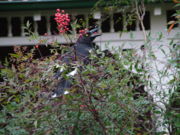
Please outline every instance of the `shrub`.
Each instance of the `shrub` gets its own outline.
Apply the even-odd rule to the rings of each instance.
[[[0,134],[19,135],[32,134],[36,135],[43,134],[65,134],[63,135],[72,134],[132,134],[137,133],[150,134],[152,131],[152,126],[151,111],[153,106],[146,93],[143,88],[146,83],[145,76],[146,71],[141,68],[139,62],[133,59],[133,53],[129,53],[126,57],[122,55],[121,51],[111,57],[104,56],[104,54],[96,55],[97,52],[92,53],[90,57],[91,63],[87,65],[83,65],[82,68],[78,70],[78,74],[72,79],[73,87],[69,89],[70,93],[61,97],[53,99],[49,98],[49,96],[54,88],[57,81],[53,77],[54,73],[54,69],[59,62],[56,54],[42,59],[33,59],[33,51],[25,54],[24,55],[20,48],[17,52],[11,55],[11,59],[12,65],[7,63],[1,71],[1,74],[5,80],[0,84],[1,92],[1,102],[0,125],[1,127]],[[130,72],[134,66],[137,73]],[[76,65],[82,65],[80,62]]]

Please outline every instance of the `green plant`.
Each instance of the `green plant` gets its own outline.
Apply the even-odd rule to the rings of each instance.
[[[16,53],[11,55],[11,61],[15,64],[6,67],[1,70],[1,73],[4,78],[4,82],[1,82],[1,105],[0,124],[1,128],[0,133],[12,135],[38,134],[87,134],[132,134],[141,132],[150,133],[151,126],[151,114],[147,114],[153,107],[147,97],[138,91],[146,82],[141,80],[143,71],[145,70],[139,68],[137,61],[132,61],[132,59],[127,59],[120,54],[114,54],[113,58],[105,56],[97,57],[96,52],[91,55],[91,64],[84,66],[81,72],[80,70],[74,80],[74,86],[69,90],[70,94],[64,96],[53,100],[49,99],[48,95],[51,93],[56,82],[53,78],[53,70],[57,61],[55,60],[56,56],[52,56],[48,58],[44,58],[43,60],[36,59],[32,59],[33,55],[33,51],[24,55],[22,51],[19,47]],[[134,65],[139,73],[136,74],[131,72],[123,66],[124,64],[131,67],[131,69]],[[129,53],[128,57],[130,57],[134,53]],[[78,63],[76,64],[80,65],[83,63]]]

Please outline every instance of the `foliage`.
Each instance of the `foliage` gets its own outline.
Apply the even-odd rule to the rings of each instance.
[[[114,6],[112,7],[116,6],[114,7],[119,6],[125,5],[128,6],[137,1],[138,2],[150,3],[153,2],[161,2],[164,0],[107,0],[109,1],[105,0],[100,0],[95,4],[100,7],[107,6],[105,7],[110,6]]]
[[[175,43],[171,49],[171,52],[173,55],[170,62],[174,67],[177,74],[170,82],[170,84],[176,86],[174,87],[174,91],[171,95],[169,99],[169,104],[167,106],[167,110],[165,115],[166,119],[166,121],[169,125],[169,130],[170,134],[175,135],[176,135],[180,134],[180,103],[180,83],[179,84],[180,77],[180,65],[179,61],[180,55],[180,51],[179,53],[180,47],[178,42],[176,45]],[[168,29],[169,34],[173,28],[175,24],[179,24],[180,20],[180,10],[176,10],[176,13],[172,16],[175,16],[176,20],[173,20],[169,22],[170,25]],[[173,2],[178,4],[175,5],[177,6],[175,7],[179,7],[180,6],[179,2],[175,1]]]
[[[91,56],[91,64],[85,66],[81,69],[73,80],[73,86],[70,90],[69,88],[70,94],[54,99],[49,97],[57,81],[53,77],[54,69],[59,62],[56,55],[42,59],[33,59],[33,51],[24,54],[22,48],[16,48],[16,53],[11,54],[11,61],[12,65],[6,63],[1,71],[1,74],[5,80],[0,84],[1,94],[0,133],[8,135],[24,135],[32,134],[37,135],[60,134],[64,135],[71,134],[125,134],[132,134],[137,133],[150,134],[152,129],[151,124],[151,115],[150,111],[153,107],[152,101],[147,98],[146,93],[141,95],[139,91],[141,87],[145,85],[146,81],[144,81],[144,70],[139,65],[137,59],[132,59],[133,53],[128,53],[128,55],[122,55],[121,50],[118,54],[114,54],[113,57],[108,57],[100,51],[95,51]],[[130,72],[134,66],[137,73]],[[83,63],[78,63],[76,64],[80,65]]]

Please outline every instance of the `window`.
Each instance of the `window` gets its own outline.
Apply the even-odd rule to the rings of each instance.
[[[8,35],[8,32],[7,19],[3,17],[1,18],[0,19],[0,37],[4,37]]]
[[[45,17],[46,16],[42,16],[40,21],[37,21],[38,29],[38,31],[39,35],[44,35],[47,31],[47,21]]]
[[[121,13],[116,13],[113,15],[114,23],[114,30],[115,32],[122,31],[123,31],[123,17]]]
[[[19,17],[12,17],[11,21],[12,29],[12,35],[15,36],[21,36],[21,21]]]
[[[110,32],[110,19],[109,15],[105,15],[101,18],[103,18],[102,22],[101,27],[102,32]]]

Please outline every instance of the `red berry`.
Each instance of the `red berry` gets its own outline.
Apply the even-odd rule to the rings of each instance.
[[[66,27],[68,26],[70,22],[69,16],[66,12],[66,15],[64,10],[57,9],[57,11],[56,9],[57,13],[55,13],[55,18],[54,19],[56,22],[58,26],[59,27],[57,27],[60,33],[64,33],[70,29]]]
[[[60,12],[60,9],[56,9],[57,12]]]

